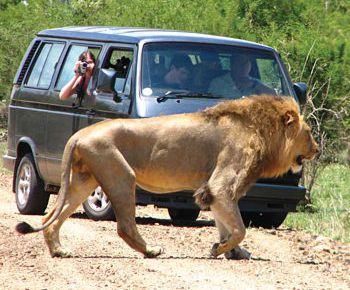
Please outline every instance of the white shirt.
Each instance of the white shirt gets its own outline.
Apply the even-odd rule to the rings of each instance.
[[[214,95],[218,95],[229,98],[236,98],[241,96],[239,91],[236,87],[232,79],[230,72],[227,72],[227,73],[221,76],[214,78],[210,83],[209,87],[208,92]]]

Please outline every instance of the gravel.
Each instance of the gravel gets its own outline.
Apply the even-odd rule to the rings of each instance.
[[[221,289],[350,289],[350,245],[338,242],[325,237],[311,235],[307,233],[284,228],[272,230],[249,228],[242,246],[252,253],[253,259],[240,261],[228,260],[222,257],[214,259],[209,257],[209,250],[214,242],[217,242],[218,235],[210,212],[202,212],[197,222],[173,226],[166,210],[150,206],[137,208],[137,220],[139,231],[147,242],[162,246],[166,252],[156,259],[146,259],[126,245],[117,235],[115,222],[96,222],[88,220],[80,208],[62,227],[61,236],[62,244],[70,249],[74,254],[73,258],[51,258],[40,233],[23,236],[18,235],[14,230],[16,224],[23,220],[38,225],[41,221],[41,216],[21,216],[16,209],[14,196],[10,190],[10,176],[1,174],[0,182],[0,289]]]

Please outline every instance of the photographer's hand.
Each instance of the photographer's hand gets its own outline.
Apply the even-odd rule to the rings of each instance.
[[[75,75],[74,76],[61,90],[59,96],[60,100],[66,100],[70,98],[75,92],[78,85],[82,82],[83,78],[83,76],[79,74],[79,67],[80,63],[79,61],[75,63],[74,67],[74,71]]]
[[[79,61],[77,61],[74,66],[74,72],[76,76],[79,76],[80,75],[79,70],[81,62]]]

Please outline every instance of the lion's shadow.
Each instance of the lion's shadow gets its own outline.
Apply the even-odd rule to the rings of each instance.
[[[65,259],[72,259],[76,258],[83,259],[111,259],[130,260],[141,260],[148,259],[141,256],[127,256],[107,255],[85,255],[87,256],[81,255],[72,255],[74,256],[62,258]],[[155,258],[151,258],[149,259],[166,260],[185,260],[189,259],[196,260],[223,260],[223,257],[212,257],[208,255],[207,256],[201,256],[159,256]]]
[[[157,225],[168,226],[189,227],[202,227],[215,226],[215,222],[212,220],[203,220],[199,219],[195,221],[190,221],[182,220],[174,221],[170,219],[161,218],[145,217],[136,217],[136,223],[139,225]],[[77,212],[72,215],[71,218],[84,219],[89,219],[86,214],[81,212]]]
[[[137,224],[146,225],[154,225],[154,224],[166,226],[170,226],[189,227],[202,227],[215,226],[215,222],[212,220],[200,220],[192,221],[182,220],[174,221],[170,219],[164,219],[148,217],[138,217],[136,218],[136,222]]]

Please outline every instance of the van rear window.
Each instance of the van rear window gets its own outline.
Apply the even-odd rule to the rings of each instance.
[[[29,75],[25,84],[26,86],[31,87],[46,89],[50,86],[55,69],[56,65],[63,50],[65,44],[59,43],[44,43],[41,48],[39,54],[36,59],[32,67]]]

